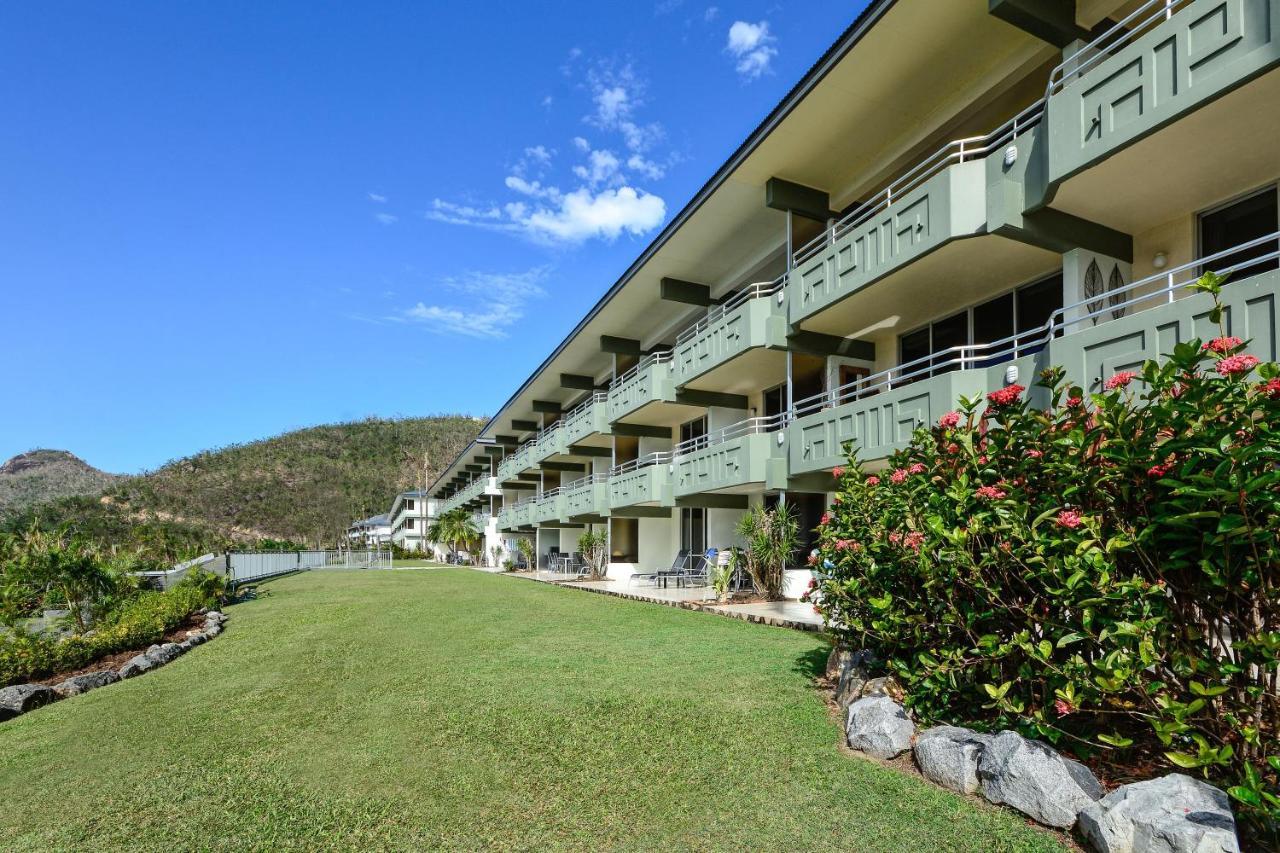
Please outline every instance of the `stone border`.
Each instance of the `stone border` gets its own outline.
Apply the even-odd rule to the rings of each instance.
[[[514,573],[502,573],[507,576],[518,577],[554,586],[618,598],[625,600],[664,605],[670,607],[717,615],[767,626],[785,628],[821,634],[825,629],[823,625],[798,621],[776,616],[755,613],[737,612],[725,609],[725,605],[712,601],[675,600],[605,589],[595,588],[579,584],[590,583],[590,579],[550,580]]]
[[[217,610],[204,612],[204,629],[188,631],[185,639],[180,643],[167,642],[150,646],[146,651],[125,662],[118,671],[107,669],[89,672],[70,677],[52,687],[33,683],[14,685],[0,689],[0,721],[11,719],[57,701],[84,693],[145,673],[169,663],[193,648],[219,635],[228,616]]]
[[[938,786],[962,794],[979,794],[991,803],[1008,806],[1045,826],[1064,831],[1076,829],[1092,849],[1104,853],[1150,853],[1176,851],[1203,853],[1240,853],[1228,794],[1205,782],[1179,773],[1120,786],[1108,794],[1090,770],[1044,743],[1007,730],[991,734],[943,724],[919,732],[909,712],[900,704],[902,689],[892,677],[870,678],[874,655],[865,651],[854,652],[835,646],[828,659],[825,676],[834,686],[834,700],[841,712],[847,746],[877,759],[889,760],[909,752],[923,777]]]

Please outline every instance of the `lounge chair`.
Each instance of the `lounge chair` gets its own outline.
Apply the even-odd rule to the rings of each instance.
[[[631,575],[628,582],[628,586],[638,579],[647,580],[656,585],[661,575],[676,576],[683,570],[688,561],[689,555],[689,549],[681,549],[676,555],[669,569],[661,569],[646,573],[636,573]]]
[[[718,550],[710,547],[703,555],[692,557],[688,562],[686,569],[677,576],[677,586],[705,586],[708,581],[708,568],[711,563],[717,560]]]

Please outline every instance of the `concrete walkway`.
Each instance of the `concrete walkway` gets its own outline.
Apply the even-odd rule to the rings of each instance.
[[[756,623],[807,631],[822,631],[824,627],[822,617],[815,613],[811,605],[795,600],[738,604],[716,605],[713,591],[708,587],[656,587],[646,584],[613,579],[594,581],[571,578],[562,573],[540,571],[534,574],[524,573],[511,576],[607,595],[686,609],[697,610]]]

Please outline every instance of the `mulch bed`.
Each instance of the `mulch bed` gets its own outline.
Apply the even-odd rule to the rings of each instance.
[[[123,664],[134,657],[145,652],[152,644],[115,653],[100,658],[85,667],[71,670],[66,670],[44,678],[34,679],[29,683],[46,685],[51,687],[73,676],[110,669],[118,671]],[[185,639],[188,631],[202,629],[204,622],[204,616],[192,616],[185,623],[169,632],[157,643],[172,642],[179,642]]]

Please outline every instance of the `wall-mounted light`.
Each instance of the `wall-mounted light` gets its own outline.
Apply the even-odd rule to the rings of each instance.
[[[1159,251],[1154,256],[1152,260],[1152,267],[1157,270],[1163,269],[1167,266],[1168,260],[1167,252]]]
[[[1016,383],[1019,377],[1019,369],[1017,365],[1010,365],[1006,368],[1005,375],[1005,385],[1011,385]]]
[[[1006,169],[1011,167],[1016,163],[1018,156],[1018,150],[1016,145],[1010,145],[1004,150],[1003,163]]]

